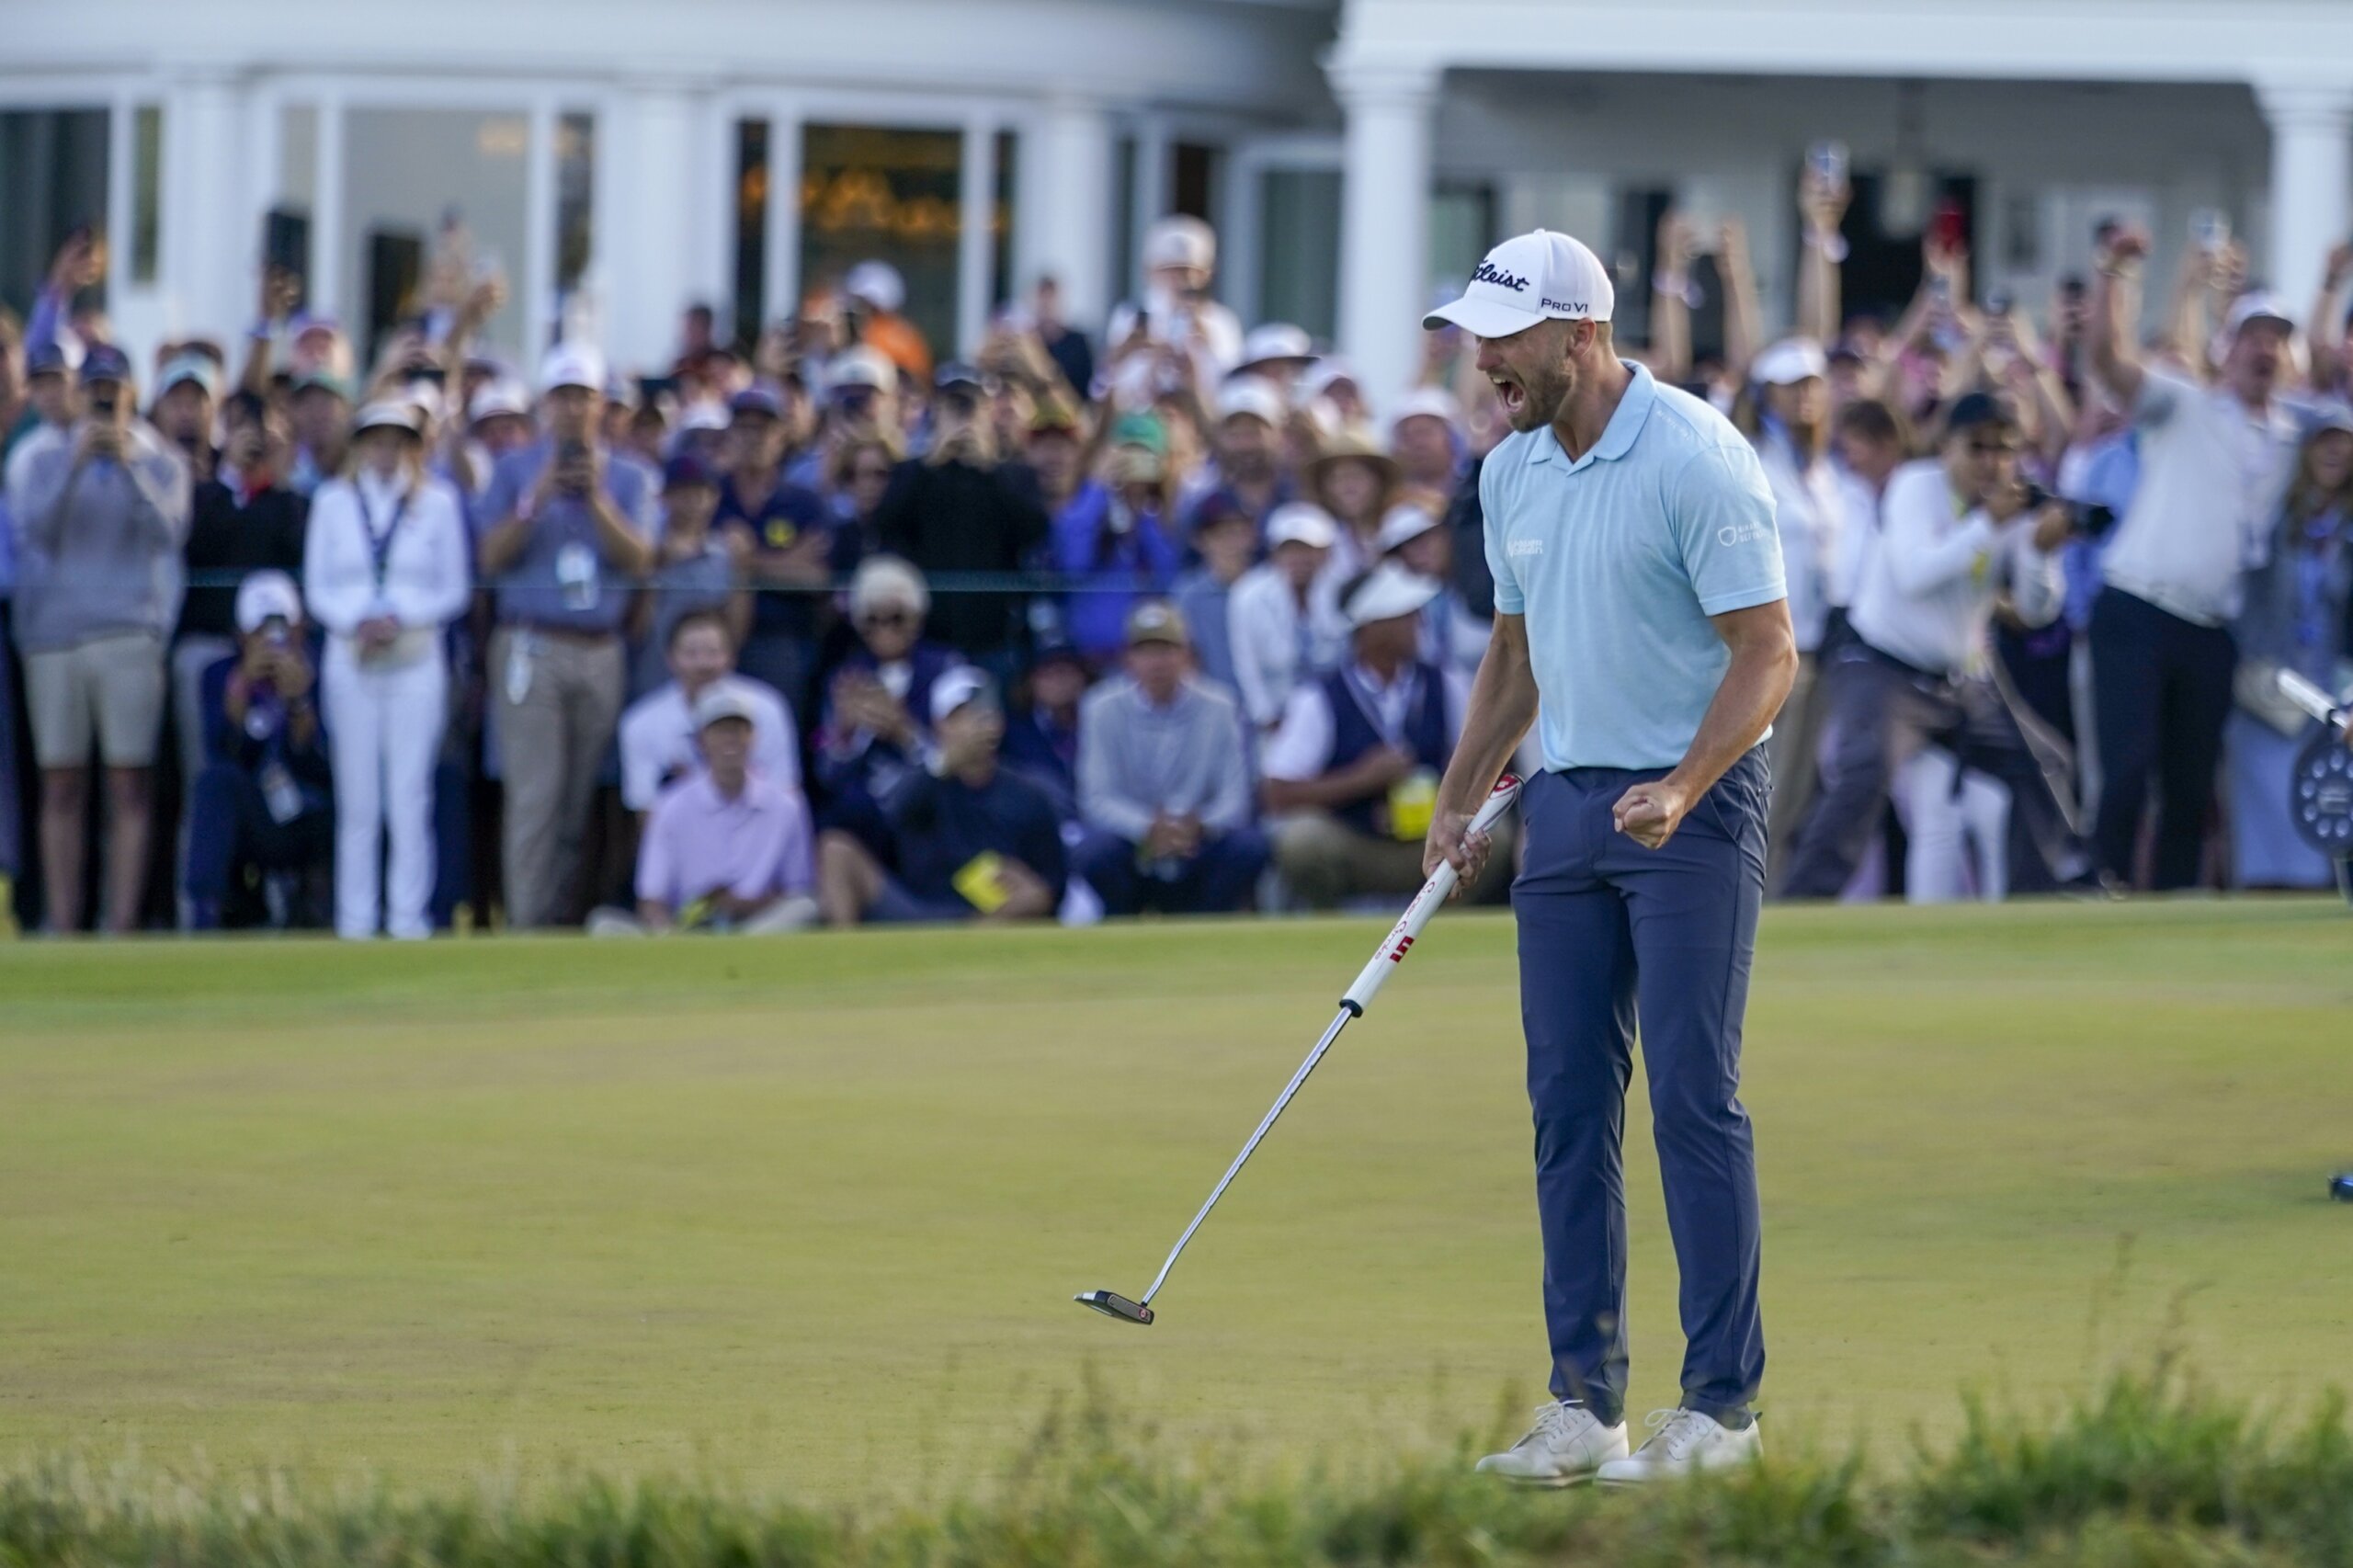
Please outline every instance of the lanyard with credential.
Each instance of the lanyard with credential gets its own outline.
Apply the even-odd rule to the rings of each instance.
[[[390,554],[395,536],[404,518],[414,489],[403,490],[388,523],[380,532],[364,489],[354,485],[354,494],[360,511],[369,555],[375,600],[380,604],[384,601]]]

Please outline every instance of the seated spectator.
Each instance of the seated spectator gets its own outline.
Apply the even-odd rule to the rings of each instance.
[[[665,465],[661,526],[654,573],[631,605],[632,696],[642,696],[664,681],[674,629],[689,614],[710,611],[721,618],[731,647],[741,648],[754,620],[753,595],[745,579],[752,547],[749,535],[740,528],[715,531],[712,524],[722,494],[716,471],[689,454],[681,454]]]
[[[1237,690],[1229,608],[1233,589],[1253,564],[1256,553],[1257,529],[1250,517],[1231,506],[1199,511],[1192,543],[1200,563],[1180,575],[1170,596],[1185,620],[1197,670],[1205,678],[1232,692]]]
[[[1492,631],[1491,622],[1473,616],[1453,584],[1453,538],[1433,512],[1419,503],[1409,502],[1392,507],[1384,517],[1377,543],[1382,558],[1442,586],[1421,614],[1420,655],[1426,662],[1471,676],[1483,658]]]
[[[661,792],[692,771],[696,765],[698,727],[692,716],[705,693],[723,685],[733,692],[755,718],[756,767],[768,782],[797,795],[801,790],[798,731],[790,707],[771,687],[735,672],[734,647],[724,616],[709,608],[691,611],[673,622],[665,652],[669,679],[626,709],[618,727],[623,805],[633,813],[650,812]]]
[[[1293,503],[1278,509],[1267,524],[1268,560],[1242,575],[1230,595],[1229,629],[1235,683],[1247,719],[1257,731],[1269,731],[1281,720],[1294,686],[1331,662],[1332,625],[1337,619],[1333,581],[1325,569],[1337,532],[1330,516],[1308,503]]]
[[[767,776],[755,757],[768,747],[762,732],[768,720],[764,705],[752,700],[753,683],[737,679],[710,683],[698,694],[690,717],[703,766],[663,791],[646,823],[637,861],[635,916],[604,908],[593,913],[587,927],[591,936],[660,935],[675,932],[774,934],[803,929],[816,922],[810,817],[801,792]]]
[[[240,649],[204,672],[202,699],[210,762],[194,782],[185,883],[194,929],[219,929],[236,903],[271,878],[308,882],[325,870],[335,848],[331,768],[314,699],[316,670],[304,630],[301,597],[291,576],[266,569],[248,575],[238,590],[233,614],[240,631]],[[288,916],[307,923],[307,892],[290,901]]]
[[[1469,693],[1466,680],[1418,658],[1419,614],[1438,594],[1439,585],[1392,564],[1377,568],[1350,584],[1342,602],[1351,631],[1351,659],[1345,668],[1301,682],[1290,694],[1280,726],[1264,746],[1264,804],[1270,816],[1276,862],[1293,893],[1313,908],[1330,909],[1356,897],[1410,894],[1424,881],[1421,854],[1438,781],[1452,755]],[[1501,833],[1476,892],[1491,892],[1507,879],[1512,857]]]
[[[449,711],[449,666],[443,630],[466,610],[472,587],[463,505],[452,484],[426,473],[418,410],[404,402],[363,407],[355,424],[352,473],[322,484],[312,504],[304,579],[313,614],[330,636],[323,672],[336,797],[336,932],[347,939],[368,939],[382,929],[400,938],[425,938],[432,929],[427,907],[435,889],[434,779]]]
[[[848,593],[850,621],[858,642],[831,678],[815,745],[816,774],[825,804],[824,825],[850,832],[877,857],[889,858],[892,841],[880,804],[908,769],[919,767],[919,752],[931,737],[924,697],[948,670],[962,663],[954,651],[919,638],[930,598],[922,574],[900,558],[880,554],[861,562]]]
[[[1101,898],[1107,914],[1124,916],[1150,907],[1167,914],[1231,912],[1245,905],[1267,861],[1267,843],[1251,824],[1250,792],[1238,710],[1231,698],[1190,673],[1184,619],[1167,601],[1145,601],[1129,616],[1125,676],[1108,680],[1086,697],[1079,733],[1079,804],[1087,834],[1076,855],[1077,869]]]
[[[1040,649],[1029,672],[1029,704],[1009,717],[1003,750],[1006,765],[1047,791],[1065,822],[1078,815],[1076,798],[1081,706],[1090,680],[1086,663],[1071,644],[1058,642]]]
[[[819,839],[819,900],[827,924],[839,926],[873,922],[1007,921],[1052,917],[1061,903],[1067,872],[1060,826],[1046,794],[999,765],[1003,720],[990,679],[979,670],[961,666],[938,677],[927,701],[938,744],[929,766],[907,770],[882,803],[899,869],[894,876],[851,834],[830,830]]]
[[[181,457],[134,415],[135,393],[129,362],[119,350],[100,343],[83,360],[83,415],[72,426],[46,426],[22,443],[8,463],[8,508],[18,549],[14,631],[22,654],[36,761],[42,773],[40,838],[49,927],[59,934],[81,929],[89,758],[94,744],[106,771],[106,918],[118,934],[137,928],[146,876],[153,767],[166,699],[164,640],[176,613],[184,575],[180,554],[189,519],[191,485]]]

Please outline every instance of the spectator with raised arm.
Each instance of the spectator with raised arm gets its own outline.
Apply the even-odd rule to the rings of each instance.
[[[608,451],[597,437],[607,370],[601,353],[565,343],[550,350],[540,377],[546,437],[498,461],[481,511],[492,521],[478,546],[482,574],[494,585],[498,628],[490,644],[487,675],[496,697],[497,737],[506,784],[502,852],[508,925],[520,930],[546,926],[563,918],[579,863],[588,812],[627,689],[626,649],[620,634],[632,585],[654,565],[654,476],[632,458]]]
[[[152,774],[166,699],[165,640],[177,616],[184,581],[181,552],[189,521],[190,483],[182,458],[135,415],[136,390],[128,358],[109,345],[92,347],[82,363],[82,416],[69,427],[46,426],[22,445],[8,464],[8,511],[16,534],[18,581],[13,619],[25,672],[36,759],[42,775],[40,838],[49,927],[59,934],[80,930],[90,757],[95,745],[105,771],[106,925],[118,934],[137,928],[145,882],[152,807]]]
[[[1245,904],[1267,858],[1267,843],[1251,824],[1250,788],[1239,713],[1232,699],[1191,673],[1184,619],[1172,604],[1147,599],[1129,616],[1124,675],[1100,684],[1085,700],[1078,759],[1079,810],[1088,833],[1077,854],[1077,868],[1114,916],[1152,909],[1170,914],[1230,912]]]
[[[2102,870],[2128,886],[2135,881],[2143,813],[2154,786],[2157,808],[2150,881],[2160,891],[2198,884],[2238,650],[2229,625],[2243,605],[2241,575],[2279,515],[2302,434],[2298,407],[2284,392],[2294,325],[2283,304],[2264,292],[2243,295],[2231,305],[2222,330],[2220,380],[2213,386],[2140,360],[2130,340],[2135,280],[2150,247],[2145,233],[2128,227],[2115,232],[2097,262],[2087,351],[2091,372],[2129,411],[2139,436],[2140,482],[2105,551],[2105,586],[2091,613],[2090,636],[2094,708],[2101,778],[2094,838]]]
[[[1269,384],[1256,378],[1236,377],[1219,389],[1214,411],[1213,469],[1211,483],[1189,501],[1187,510],[1188,528],[1198,528],[1199,518],[1214,508],[1241,511],[1262,528],[1276,509],[1290,500],[1297,491],[1286,465],[1283,435],[1290,413],[1279,393]]]
[[[435,890],[434,779],[449,711],[449,667],[444,629],[464,612],[472,595],[470,544],[461,499],[451,483],[426,472],[421,415],[411,403],[396,402],[368,404],[355,419],[353,472],[322,485],[313,500],[303,581],[313,618],[329,633],[322,682],[336,796],[335,929],[345,939],[426,937],[432,931],[428,906]]]

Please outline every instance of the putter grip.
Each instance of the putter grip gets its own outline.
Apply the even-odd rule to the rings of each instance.
[[[2294,670],[2280,668],[2275,677],[2278,687],[2290,700],[2321,722],[2341,728],[2346,727],[2349,714],[2353,714],[2353,708],[2342,706],[2326,691]]]
[[[1392,971],[1400,964],[1424,927],[1454,890],[1459,874],[1450,862],[1440,866],[1419,891],[1342,999],[1342,1004],[1361,1016]],[[1469,825],[1469,833],[1488,832],[1513,801],[1521,789],[1521,779],[1507,772],[1501,777]]]

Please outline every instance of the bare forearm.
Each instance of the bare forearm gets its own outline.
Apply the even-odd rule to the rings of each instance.
[[[1475,677],[1454,756],[1439,789],[1439,808],[1469,814],[1476,812],[1538,716],[1538,692],[1524,642],[1498,637],[1492,640]]]
[[[623,519],[608,495],[600,489],[591,491],[587,499],[596,529],[600,551],[608,563],[630,575],[643,575],[652,570],[654,563],[652,546]]]
[[[1694,799],[1703,793],[1761,739],[1792,690],[1799,657],[1784,624],[1784,632],[1778,638],[1760,637],[1734,648],[1732,662],[1683,758],[1669,777]]]
[[[2120,276],[2103,269],[2095,280],[2087,326],[2086,351],[2092,374],[2120,398],[2129,401],[2138,390],[2140,368],[2129,347],[2124,308],[2131,291]]]

